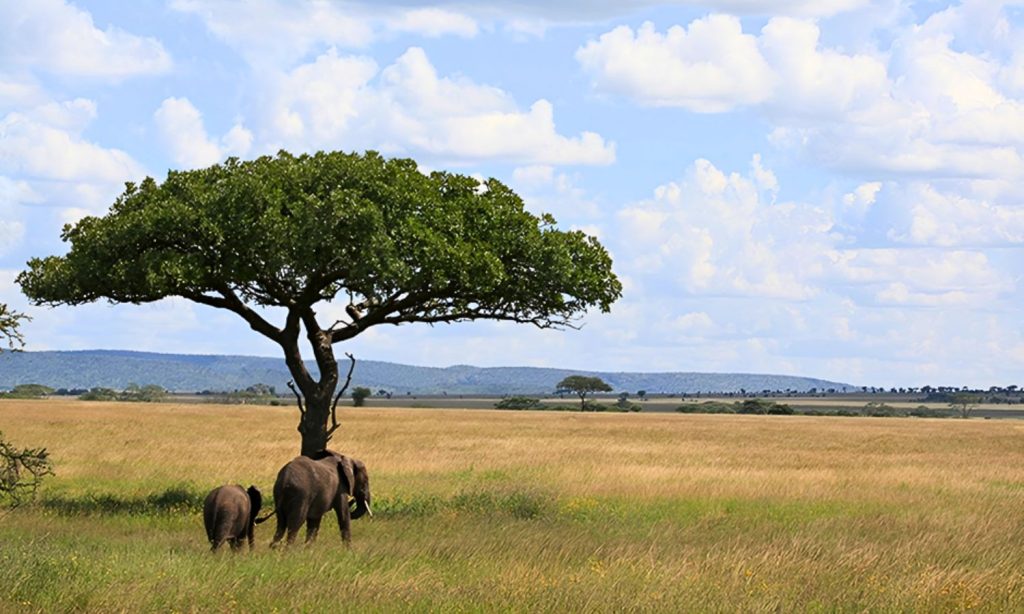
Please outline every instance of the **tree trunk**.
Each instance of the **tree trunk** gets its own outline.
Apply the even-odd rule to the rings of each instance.
[[[326,449],[332,433],[337,427],[332,415],[333,396],[339,381],[338,367],[333,350],[331,333],[321,329],[312,310],[307,307],[290,312],[288,321],[293,324],[288,328],[290,334],[282,344],[286,362],[298,389],[292,388],[296,396],[300,412],[299,430],[301,437],[300,455],[310,457]],[[299,320],[303,323],[319,372],[319,380],[314,380],[303,362],[298,344]]]
[[[298,429],[301,436],[301,455],[310,457],[319,452],[326,449],[328,441],[327,425],[331,408],[331,394],[313,394],[305,396],[305,411],[302,415]]]

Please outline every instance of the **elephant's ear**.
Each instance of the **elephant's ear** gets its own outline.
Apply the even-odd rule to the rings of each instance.
[[[342,456],[338,458],[338,472],[342,483],[342,487],[349,496],[353,496],[355,483],[351,460],[346,457]]]

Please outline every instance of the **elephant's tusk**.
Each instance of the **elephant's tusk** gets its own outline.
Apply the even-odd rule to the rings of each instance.
[[[369,502],[367,501],[366,503],[366,507],[368,515],[372,518],[373,517],[373,513]]]

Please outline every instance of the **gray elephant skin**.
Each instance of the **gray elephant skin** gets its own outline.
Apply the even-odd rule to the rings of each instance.
[[[292,545],[302,524],[306,523],[306,543],[312,543],[316,538],[323,515],[330,510],[335,511],[343,541],[347,544],[351,542],[350,520],[359,518],[366,514],[372,515],[369,480],[366,468],[363,462],[326,449],[312,457],[300,456],[287,463],[279,472],[274,485],[275,512],[277,517],[277,528],[271,546],[275,546],[287,532],[287,543]]]
[[[204,502],[204,526],[213,551],[217,551],[225,541],[230,543],[232,550],[236,551],[240,549],[244,539],[248,541],[250,551],[253,547],[255,519],[259,512],[262,504],[261,492],[254,485],[246,489],[236,484],[217,487],[209,493]]]

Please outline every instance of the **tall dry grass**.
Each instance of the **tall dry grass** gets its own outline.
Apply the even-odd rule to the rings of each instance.
[[[354,546],[346,551],[328,520],[316,545],[284,552],[267,551],[270,530],[258,530],[258,552],[236,557],[209,557],[194,501],[221,482],[255,483],[269,494],[277,469],[299,450],[294,409],[203,405],[142,405],[69,401],[1,401],[0,430],[17,444],[48,447],[58,475],[45,486],[40,506],[0,519],[0,565],[10,582],[0,588],[0,606],[12,610],[319,610],[344,605],[377,611],[401,609],[449,611],[862,611],[1024,610],[1024,423],[1018,421],[819,418],[780,416],[598,414],[345,408],[336,448],[368,463],[378,517],[353,523]],[[169,505],[148,510],[156,494]]]

